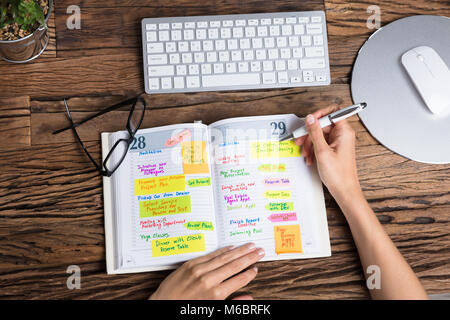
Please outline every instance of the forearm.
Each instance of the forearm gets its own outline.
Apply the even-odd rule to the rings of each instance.
[[[373,299],[428,299],[426,293],[418,279],[410,267],[389,237],[373,212],[360,190],[348,196],[336,196],[336,199],[344,214],[348,222],[356,245],[359,253],[365,276],[367,276],[368,267],[374,265],[379,267],[381,279],[381,285],[380,289],[371,289],[370,292]]]

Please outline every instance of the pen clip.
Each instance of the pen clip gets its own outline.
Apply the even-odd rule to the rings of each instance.
[[[366,107],[366,103],[358,103],[360,104],[353,105],[337,111],[327,116],[329,117],[330,122],[334,123],[346,118],[347,118],[357,113]]]

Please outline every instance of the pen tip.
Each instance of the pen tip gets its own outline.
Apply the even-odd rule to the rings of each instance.
[[[363,109],[367,106],[367,103],[363,102],[361,103],[360,103]]]
[[[283,138],[280,138],[279,141],[284,141],[293,139],[293,135],[291,134]]]

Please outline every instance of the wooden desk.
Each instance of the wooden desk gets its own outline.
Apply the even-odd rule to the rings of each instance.
[[[197,1],[177,0],[131,1],[57,0],[54,16],[51,21],[53,36],[51,48],[44,55],[32,63],[17,65],[0,63],[0,298],[75,298],[126,299],[147,298],[169,272],[107,276],[105,270],[102,182],[70,132],[52,137],[51,130],[67,124],[62,99],[66,96],[75,118],[84,117],[89,113],[143,92],[140,19],[146,17],[221,14],[308,10],[326,10],[332,78],[332,85],[323,87],[234,92],[157,95],[148,98],[152,109],[147,115],[143,127],[185,122],[201,119],[206,123],[229,117],[295,112],[300,116],[333,103],[343,106],[351,104],[349,81],[352,65],[358,50],[373,30],[366,29],[367,2],[335,0],[300,1],[296,0],[246,0]],[[357,133],[357,157],[359,174],[364,193],[388,233],[417,274],[430,294],[450,292],[450,169],[450,165],[429,165],[410,161],[389,151],[374,140],[359,121],[353,119],[352,124]],[[345,220],[333,199],[325,192],[332,249],[331,258],[259,263],[260,274],[245,290],[257,298],[292,299],[369,298],[362,271],[354,244]],[[443,1],[418,1],[378,0],[383,25],[399,18],[417,14],[450,15],[450,3]],[[123,129],[125,110],[109,114],[100,122],[89,123],[80,128],[80,134],[91,150],[100,158],[99,132]],[[66,28],[67,6],[81,3],[81,30],[70,30]],[[81,266],[81,290],[67,290],[68,265]]]

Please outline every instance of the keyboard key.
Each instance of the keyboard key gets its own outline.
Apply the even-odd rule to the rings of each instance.
[[[292,47],[298,47],[299,45],[299,38],[296,36],[290,36],[289,39],[289,46]]]
[[[288,70],[297,70],[298,68],[298,60],[294,59],[290,59],[289,61],[288,59]]]
[[[202,76],[202,83],[203,87],[210,87],[233,86],[256,85],[260,84],[260,75],[256,73],[241,73],[237,74],[232,74],[216,75]]]
[[[208,38],[211,39],[216,39],[220,36],[219,35],[218,29],[208,29]]]
[[[299,58],[303,57],[303,55],[302,48],[294,48],[293,51],[293,57],[295,58]]]
[[[295,17],[287,17],[286,19],[286,23],[289,24],[295,24],[297,21]]]
[[[195,28],[195,22],[186,22],[185,21],[184,26],[186,29],[191,29]]]
[[[263,73],[263,84],[275,84],[276,82],[276,76],[275,72],[266,72],[268,73]]]
[[[301,69],[310,69],[325,68],[325,60],[322,58],[316,58],[314,59],[301,59],[300,61],[300,65]]]
[[[269,49],[268,52],[268,59],[278,59],[278,49]]]
[[[146,24],[146,30],[157,30],[157,25],[155,24]]]
[[[232,51],[231,58],[232,56],[232,61],[238,61],[242,60],[242,52],[239,50],[234,50],[236,51]]]
[[[177,65],[176,67],[177,75],[186,75],[187,73],[187,69],[186,65]]]
[[[252,38],[256,36],[256,31],[255,27],[246,27],[245,30],[245,36],[248,38]]]
[[[251,26],[256,26],[260,23],[258,23],[258,19],[249,19],[248,21],[248,25]]]
[[[227,42],[228,46],[228,50],[233,50],[238,49],[238,43],[237,39],[229,39]]]
[[[313,82],[314,81],[314,77],[304,77],[304,81],[307,82]]]
[[[292,29],[291,25],[283,25],[282,28],[282,35],[287,36],[293,35],[292,34]]]
[[[159,88],[159,78],[149,78],[149,89],[152,90],[158,90]]]
[[[269,60],[265,60],[267,61],[263,61],[263,70],[266,71],[273,71],[273,62]]]
[[[309,70],[304,71],[302,73],[304,78],[305,77],[313,77],[314,75],[313,71]]]
[[[242,27],[237,27],[233,28],[233,37],[236,38],[242,38],[244,36],[244,32]]]
[[[203,42],[203,50],[206,51],[212,51],[214,48],[213,43],[214,42],[210,40],[206,40],[204,41]]]
[[[165,78],[161,78],[161,88],[164,89],[171,89],[172,87],[172,82],[170,77],[163,77]]]
[[[278,72],[278,81],[280,84],[284,84],[288,83],[288,73],[286,72]]]
[[[266,26],[261,26],[257,28],[257,33],[259,37],[266,37],[268,34],[268,30]]]
[[[216,62],[217,60],[217,52],[213,51],[214,52],[209,52],[206,54],[207,60],[206,58],[207,62]]]
[[[315,16],[311,17],[311,22],[314,23],[320,23],[322,19],[321,20],[321,16]]]
[[[228,62],[230,63],[226,63],[225,67],[226,73],[235,73],[237,69],[236,68],[236,63],[232,62]]]
[[[186,41],[181,41],[183,42],[178,42],[178,51],[181,52],[185,52],[189,51],[189,43]]]
[[[189,65],[188,70],[190,75],[198,75],[199,73],[199,66],[195,64],[191,64],[193,65]]]
[[[201,42],[199,41],[191,41],[190,43],[191,47],[191,51],[193,52],[200,51],[201,49]]]
[[[193,40],[194,38],[194,30],[190,29],[186,29],[188,30],[184,30],[184,40]]]
[[[297,35],[303,35],[305,31],[304,25],[294,25],[294,34]]]
[[[179,64],[180,62],[180,55],[177,53],[173,53],[175,54],[170,54],[169,56],[169,60],[170,64]]]
[[[243,54],[244,56],[244,60],[254,60],[254,55],[253,50],[244,50]]]
[[[217,74],[224,73],[224,65],[221,63],[215,63],[213,66],[214,73]]]
[[[261,38],[253,38],[252,41],[252,46],[255,50],[256,49],[262,48],[263,43]]]
[[[301,81],[301,77],[297,76],[293,76],[295,77],[291,77],[291,83],[300,83]]]
[[[168,66],[149,66],[148,69],[148,73],[150,77],[161,76],[170,76],[174,75],[174,66],[170,65]]]
[[[266,50],[264,49],[258,49],[260,50],[256,50],[256,59],[259,60],[265,60],[266,58]]]
[[[166,30],[170,29],[169,23],[160,23],[158,26],[159,30]]]
[[[309,17],[299,17],[299,23],[309,23]]]
[[[146,33],[147,42],[152,42],[157,41],[157,33],[155,31],[151,31]]]
[[[182,23],[172,23],[171,26],[172,29],[182,29]]]
[[[236,20],[235,23],[236,26],[245,26],[246,24],[246,20],[242,19],[238,19],[240,20]]]
[[[206,28],[208,27],[208,23],[205,21],[199,21],[201,22],[197,22],[197,28]]]
[[[233,21],[231,20],[224,20],[222,23],[223,26],[226,27],[232,27],[233,25]]]
[[[277,37],[276,42],[277,40],[277,47],[282,48],[282,47],[286,47],[287,45],[287,38],[285,37]]]
[[[284,18],[274,18],[273,20],[274,24],[283,24],[284,22]]]
[[[271,23],[271,19],[269,18],[264,18],[266,19],[261,19],[261,25],[270,25]]]
[[[264,44],[265,48],[273,48],[275,45],[274,38],[268,37],[270,38],[264,38]]]
[[[280,34],[280,29],[278,25],[273,25],[269,27],[269,32],[271,36],[279,36]]]
[[[248,62],[239,62],[238,65],[238,71],[241,72],[248,72]]]
[[[231,29],[229,28],[222,28],[220,29],[221,37],[221,38],[226,39],[231,38]]]
[[[201,73],[204,74],[211,74],[211,64],[202,64],[201,67]]]
[[[326,81],[326,76],[322,75],[318,75],[317,77],[316,75],[316,81]]]
[[[205,57],[203,52],[198,52],[194,53],[194,61],[197,63],[203,63],[205,61]]]
[[[182,62],[183,64],[187,64],[192,63],[192,53],[183,53],[181,57],[182,58]]]
[[[174,77],[174,88],[179,89],[185,88],[184,87],[184,77]]]
[[[210,27],[213,28],[220,28],[221,24],[221,22],[219,21],[210,21]]]
[[[283,59],[287,59],[291,58],[291,50],[288,48],[284,48],[280,49],[280,57]]]
[[[198,40],[202,40],[207,38],[206,29],[197,29],[196,32],[196,37]]]
[[[165,54],[155,54],[151,55],[148,55],[147,57],[148,65],[160,65],[167,64],[167,55]]]
[[[286,64],[284,60],[276,60],[275,63],[275,68],[277,71],[281,71],[286,70]],[[287,74],[286,77],[287,79]]]
[[[166,52],[169,53],[176,52],[176,43],[174,42],[167,42],[165,43],[166,45]]]
[[[305,36],[301,36],[301,42],[302,46],[310,46],[311,44],[311,36],[307,35],[303,35]]]
[[[172,31],[171,32],[171,40],[176,41],[182,40],[182,35],[181,30],[174,30]]]
[[[218,51],[227,49],[225,47],[225,40],[216,40],[215,42],[216,50]]]
[[[320,57],[324,56],[324,48],[322,47],[309,47],[305,48],[305,56],[308,57]]]
[[[321,35],[314,35],[313,38],[313,42],[315,46],[322,46],[323,44],[323,36]]]
[[[322,32],[322,24],[307,24],[306,27],[307,34],[321,34]]]
[[[250,40],[248,39],[240,39],[239,43],[240,47],[240,49],[249,49],[250,47]]]
[[[186,77],[186,87],[189,88],[196,88],[200,87],[200,80],[199,76],[190,76]]]
[[[157,43],[148,43],[147,46],[147,53],[160,53],[164,52],[164,47],[163,43],[159,43],[159,42]]]
[[[261,63],[258,61],[254,61],[250,63],[251,71],[254,72],[260,72],[261,70]]]
[[[219,61],[224,62],[226,62],[230,60],[230,55],[228,51],[223,51],[219,52]]]
[[[169,41],[170,39],[169,35],[169,31],[159,31],[159,35],[158,33],[159,39],[161,41]]]

